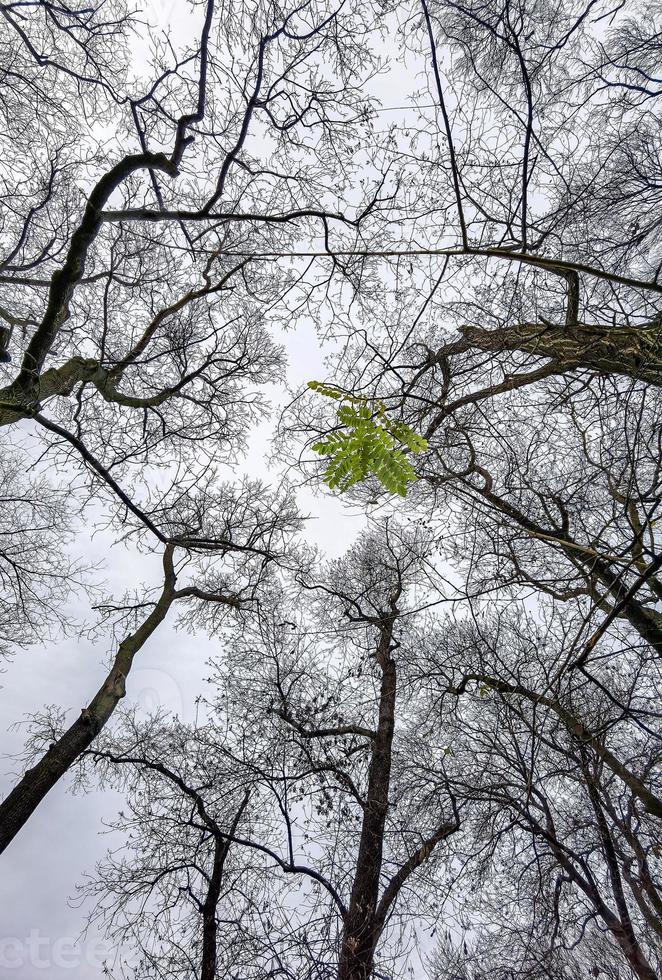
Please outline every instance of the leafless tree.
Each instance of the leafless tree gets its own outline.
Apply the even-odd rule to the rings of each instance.
[[[326,207],[325,194],[341,190],[344,150],[364,124],[357,85],[378,67],[366,44],[360,5],[247,3],[191,5],[190,35],[175,39],[155,33],[137,68],[132,53],[143,25],[123,3],[53,5],[36,1],[2,6],[3,87],[2,221],[0,249],[1,423],[31,444],[32,458],[60,473],[62,490],[72,502],[69,525],[51,538],[17,521],[2,562],[15,561],[9,583],[26,618],[26,602],[45,603],[74,581],[62,565],[60,581],[46,579],[47,550],[31,569],[18,559],[38,533],[49,548],[67,535],[85,549],[87,520],[103,523],[115,537],[163,555],[163,585],[157,597],[140,596],[134,604],[145,614],[120,641],[110,672],[81,715],[24,777],[0,808],[0,846],[6,846],[45,794],[100,731],[122,696],[133,659],[178,599],[234,603],[254,589],[260,565],[278,557],[283,532],[292,526],[292,505],[255,485],[231,487],[223,478],[247,448],[253,426],[265,413],[264,386],[282,377],[283,353],[268,331],[273,319],[307,302],[318,283],[300,284],[299,272],[250,261],[250,255],[343,227],[351,237],[380,200],[379,177],[347,215]],[[26,492],[18,469],[7,464],[2,471],[8,519]],[[49,522],[55,496],[35,479],[35,515]],[[181,588],[177,579],[180,567],[196,568],[191,581]],[[29,578],[44,585],[43,598],[28,598]],[[231,583],[230,566],[253,561]],[[219,559],[230,564],[219,579]],[[211,586],[203,584],[209,565]]]
[[[297,513],[281,498],[275,498],[249,483],[240,493],[233,494],[228,488],[216,496],[213,487],[202,487],[199,494],[190,493],[186,503],[202,521],[198,533],[207,527],[232,533],[232,541],[225,546],[219,541],[197,552],[191,548],[178,550],[172,543],[167,543],[162,555],[163,581],[160,589],[135,597],[128,596],[125,602],[107,605],[103,611],[112,620],[119,637],[106,677],[98,691],[76,719],[68,726],[61,715],[43,725],[39,715],[27,751],[34,762],[0,805],[1,840],[3,848],[11,841],[47,793],[98,735],[126,692],[126,682],[135,657],[175,606],[182,609],[184,623],[194,622],[204,629],[219,629],[219,613],[231,612],[242,615],[254,608],[268,562],[283,553],[282,538],[296,525]],[[170,520],[175,529],[190,527],[188,512]]]
[[[411,682],[420,628],[416,591],[426,582],[424,539],[390,526],[385,534],[363,538],[343,559],[304,577],[304,594],[274,593],[276,604],[236,641],[228,663],[218,665],[219,690],[212,723],[186,734],[180,725],[157,732],[146,751],[144,735],[133,727],[121,732],[122,749],[100,747],[91,754],[107,776],[108,765],[121,767],[132,789],[133,810],[118,821],[124,832],[136,827],[131,846],[144,854],[139,864],[122,859],[102,868],[93,888],[122,938],[131,929],[143,929],[142,945],[153,940],[153,920],[142,917],[143,895],[163,880],[169,900],[159,894],[154,915],[193,900],[185,881],[196,875],[211,878],[196,866],[204,838],[207,843],[206,869],[212,859],[208,846],[215,840],[248,857],[240,858],[230,880],[238,895],[216,910],[217,921],[235,932],[230,944],[237,968],[249,957],[241,976],[341,977],[345,980],[401,974],[404,950],[417,940],[416,917],[436,918],[433,883],[443,843],[460,829],[460,813],[442,771],[445,748],[420,736],[416,692]],[[258,941],[249,926],[262,899],[253,895],[257,884],[268,896],[270,931]],[[242,824],[228,830],[238,799],[242,801]],[[198,950],[204,922],[196,916],[197,939],[187,946]],[[253,855],[267,863],[256,879]],[[138,910],[127,919],[124,911],[129,904]]]
[[[611,688],[603,691],[573,672],[558,673],[555,666],[571,632],[566,614],[550,608],[545,622],[519,614],[478,620],[454,627],[448,623],[430,643],[430,690],[436,701],[453,747],[455,766],[454,792],[475,800],[469,837],[472,847],[462,872],[465,885],[457,890],[465,919],[481,937],[474,967],[476,976],[491,967],[497,977],[543,975],[545,970],[581,969],[595,951],[598,931],[606,936],[596,966],[607,971],[619,962],[636,977],[652,978],[658,975],[661,928],[659,735],[655,725],[638,725],[635,707],[647,688],[646,676],[611,675]],[[488,935],[498,927],[500,940],[488,949]],[[619,692],[621,707],[614,705],[614,693]]]
[[[656,518],[660,503],[659,296],[659,231],[648,205],[658,192],[659,81],[653,68],[659,45],[658,20],[632,5],[421,2],[416,15],[401,9],[403,43],[424,62],[418,121],[385,133],[383,146],[408,174],[411,210],[397,246],[384,247],[379,271],[367,253],[360,257],[366,287],[348,314],[339,313],[335,336],[343,340],[328,373],[332,383],[403,420],[427,439],[428,450],[411,460],[420,478],[400,508],[436,538],[440,559],[464,599],[442,630],[435,631],[427,682],[438,720],[459,760],[454,793],[474,803],[454,847],[467,860],[477,891],[465,897],[460,873],[453,890],[471,931],[485,911],[479,951],[469,934],[466,957],[451,934],[447,967],[470,976],[543,976],[583,969],[598,949],[601,970],[651,977],[659,972],[658,870],[654,867],[659,846],[660,549]],[[338,424],[333,405],[308,392],[284,417],[283,436],[308,445]],[[355,503],[387,512],[390,505],[376,479],[347,491]],[[303,453],[301,460],[312,483],[321,471]],[[490,939],[502,929],[503,944]]]

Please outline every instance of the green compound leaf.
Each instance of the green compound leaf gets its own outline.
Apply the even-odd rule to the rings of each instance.
[[[311,381],[307,383],[309,388],[327,397],[335,399],[341,399],[345,397],[339,389],[335,387],[327,385],[321,382]]]
[[[331,489],[338,489],[342,492],[372,475],[391,493],[406,496],[408,485],[416,480],[416,474],[405,453],[419,453],[427,449],[427,441],[403,422],[389,420],[384,404],[349,394],[332,385],[311,381],[307,384],[311,390],[340,402],[337,412],[337,417],[340,428],[313,444],[312,450],[329,459],[324,476],[325,481]]]

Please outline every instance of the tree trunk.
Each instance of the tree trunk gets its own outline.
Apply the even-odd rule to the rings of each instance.
[[[381,931],[377,911],[382,863],[384,830],[388,807],[396,692],[396,668],[390,653],[391,628],[384,630],[377,653],[377,661],[382,669],[377,733],[374,741],[368,776],[368,789],[363,818],[356,870],[348,909],[345,917],[339,961],[338,980],[365,980],[372,976],[375,950]]]
[[[125,681],[135,656],[165,617],[174,597],[175,577],[172,561],[172,546],[167,546],[164,555],[165,583],[160,597],[151,613],[136,631],[123,640],[119,647],[112,666],[103,684],[89,704],[63,735],[53,743],[35,765],[25,773],[19,782],[0,804],[0,854],[7,847],[51,789],[89,746],[108,721],[125,692]]]
[[[217,950],[217,909],[221,888],[223,867],[229,845],[220,837],[216,837],[214,843],[214,854],[213,867],[205,900],[202,909],[202,947],[200,980],[216,980]]]
[[[578,323],[559,325],[535,323],[523,323],[495,330],[488,330],[472,325],[461,327],[463,349],[474,348],[497,353],[508,350],[519,351],[550,358],[568,371],[581,366],[604,374],[620,374],[658,386],[662,385],[662,325],[656,321],[636,327],[613,327]]]
[[[230,841],[223,835],[218,826],[209,816],[200,801],[201,814],[214,835],[214,851],[213,866],[205,899],[202,909],[202,947],[200,980],[216,980],[217,970],[217,935],[218,931],[217,912],[220,897],[225,862],[230,848]],[[247,790],[230,827],[230,835],[234,836],[250,796]]]

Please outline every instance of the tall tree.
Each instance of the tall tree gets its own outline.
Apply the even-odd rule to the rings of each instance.
[[[131,723],[116,740],[91,752],[106,779],[118,767],[118,779],[131,787],[132,810],[117,822],[124,831],[135,828],[131,846],[136,858],[104,864],[93,888],[117,938],[141,932],[140,947],[154,942],[154,921],[142,916],[143,895],[162,889],[153,915],[182,903],[196,906],[195,922],[175,916],[168,937],[168,963],[181,943],[180,928],[192,928],[193,948],[204,946],[204,902],[192,894],[193,877],[211,883],[216,842],[229,844],[236,858],[228,887],[237,889],[214,912],[225,931],[221,939],[248,976],[329,977],[356,980],[401,973],[403,953],[419,939],[407,921],[412,914],[435,918],[434,880],[446,843],[460,829],[460,814],[443,773],[445,747],[422,736],[415,677],[418,645],[426,622],[416,605],[427,580],[424,539],[390,526],[385,533],[366,536],[341,560],[304,576],[303,591],[273,594],[274,605],[236,641],[227,661],[218,663],[219,688],[211,722],[189,732],[178,724],[147,737]],[[258,905],[269,909],[269,936],[260,935],[266,924],[255,914]],[[229,830],[238,799],[243,807],[241,824]],[[253,896],[257,886],[268,898]]]
[[[474,970],[491,968],[496,976],[544,975],[545,969],[580,968],[596,950],[595,928],[606,936],[596,966],[602,969],[619,962],[636,977],[653,979],[660,972],[661,901],[659,857],[660,809],[659,737],[636,713],[637,702],[649,691],[654,696],[656,673],[613,677],[611,689],[599,690],[576,675],[557,671],[571,633],[566,613],[550,607],[544,624],[532,616],[506,614],[455,627],[448,623],[429,643],[431,685],[453,749],[454,775],[449,777],[457,796],[474,799],[473,853],[468,852],[455,894],[476,935],[467,940],[476,951]],[[496,948],[488,952],[487,937],[497,927],[504,932]],[[615,690],[620,694],[620,705],[612,703]]]
[[[255,589],[260,566],[282,553],[282,532],[292,527],[293,511],[286,493],[277,500],[257,484],[231,486],[222,479],[246,451],[254,424],[265,416],[265,386],[282,377],[283,353],[268,331],[293,292],[304,303],[315,284],[298,285],[298,274],[250,260],[249,254],[308,238],[337,223],[353,235],[378,200],[380,179],[346,215],[327,207],[330,191],[337,202],[340,155],[362,125],[356,84],[374,70],[359,6],[313,2],[282,6],[259,0],[247,4],[192,4],[185,29],[175,41],[153,34],[154,46],[136,58],[137,15],[121,4],[55,6],[37,1],[2,7],[4,149],[1,166],[4,217],[0,234],[0,422],[24,441],[40,472],[59,471],[56,489],[35,479],[35,515],[53,508],[54,494],[68,494],[70,525],[40,539],[48,547],[63,536],[75,539],[80,555],[91,547],[87,533],[89,520],[103,523],[116,538],[163,557],[163,581],[157,597],[140,596],[134,605],[144,613],[119,640],[111,670],[80,715],[0,805],[0,848],[6,846],[49,790],[103,727],[123,694],[134,657],[160,625],[175,600],[235,602]],[[37,563],[14,562],[9,572],[24,636],[6,637],[18,641],[35,635],[25,616],[74,581],[63,565],[58,586]],[[15,488],[4,485],[17,471],[7,464],[2,479],[10,513],[26,493],[18,472]],[[19,513],[3,562],[26,546]],[[179,568],[197,569],[183,587],[177,582]],[[39,599],[27,593],[28,580],[39,585]],[[50,628],[44,620],[38,631],[45,639]]]

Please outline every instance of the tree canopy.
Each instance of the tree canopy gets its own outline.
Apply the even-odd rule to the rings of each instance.
[[[660,731],[662,631],[662,340],[660,219],[662,11],[634,0],[410,0],[199,0],[141,11],[120,0],[93,3],[10,0],[0,6],[0,426],[0,653],[8,662],[3,714],[13,724],[12,683],[31,696],[29,657],[92,636],[97,676],[83,706],[32,703],[20,766],[0,802],[0,852],[46,812],[58,783],[74,788],[67,807],[74,822],[81,792],[125,801],[107,818],[117,844],[94,870],[81,864],[80,916],[118,951],[103,966],[109,976],[163,980],[369,980],[427,977],[431,980],[654,980],[662,974],[662,789]],[[130,703],[136,668],[149,650],[166,663],[166,644],[207,676],[180,716],[168,702],[151,711]],[[327,551],[315,539],[311,515],[324,527]],[[82,841],[102,829],[81,823]],[[303,341],[314,331],[316,362]]]

